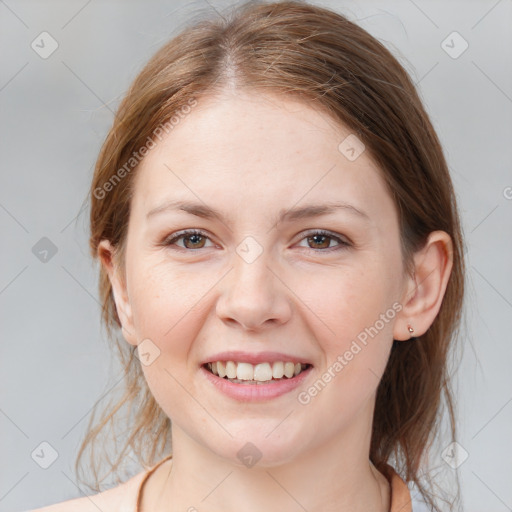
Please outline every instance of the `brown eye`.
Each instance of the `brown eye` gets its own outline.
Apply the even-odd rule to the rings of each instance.
[[[322,249],[329,248],[331,237],[324,235],[314,235],[306,238],[310,244],[312,242],[316,246],[311,248]]]
[[[208,238],[203,232],[195,230],[191,230],[187,231],[184,231],[171,238],[167,239],[163,242],[163,245],[168,246],[175,245],[177,241],[183,239],[184,246],[177,246],[183,249],[188,249],[192,250],[197,249],[201,249],[205,247],[205,243]]]
[[[201,248],[204,246],[205,238],[200,235],[196,234],[186,236],[182,236],[183,239],[185,244],[185,247],[193,249]],[[189,241],[191,246],[189,247],[187,244],[187,240]]]
[[[330,252],[330,250],[336,250],[341,248],[350,246],[350,244],[341,238],[330,233],[325,231],[316,231],[308,234],[303,240],[307,241],[309,248],[314,250],[318,250],[324,252]],[[333,247],[330,247],[331,243],[333,240],[337,242],[337,245]]]
[[[320,230],[312,232],[302,239],[307,241],[309,248],[319,252],[328,252],[352,246],[351,244],[340,237],[329,232]],[[206,248],[205,243],[209,238],[204,232],[197,230],[187,230],[165,240],[161,245],[168,246],[177,245],[180,249],[187,250],[194,250]],[[183,247],[175,243],[183,239]],[[338,243],[336,246],[330,247],[333,240]]]

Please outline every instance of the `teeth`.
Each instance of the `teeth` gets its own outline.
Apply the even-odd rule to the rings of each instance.
[[[252,365],[247,363],[239,363],[236,366],[234,362],[233,365],[236,369],[236,378],[242,380],[253,380],[254,378],[254,370]],[[228,362],[228,364],[230,363],[232,362]]]
[[[273,375],[272,368],[269,363],[260,363],[254,366],[254,372],[253,379],[257,381],[268,381],[272,380]],[[248,365],[251,366],[253,365]]]
[[[219,361],[216,363],[217,373],[219,377],[225,377],[226,375],[226,371],[224,362]],[[212,366],[212,372],[215,373],[215,372]]]
[[[237,378],[237,365],[232,361],[228,361],[226,364],[226,376],[231,379]]]
[[[235,382],[250,381],[253,383],[268,382],[273,379],[278,380],[284,377],[291,378],[297,375],[306,368],[306,364],[279,361],[272,363],[265,362],[254,365],[245,362],[223,361],[215,361],[206,365],[215,374],[222,378],[226,377]]]
[[[272,374],[275,379],[279,379],[283,377],[284,373],[284,363],[282,362],[274,362],[273,365]]]
[[[286,362],[284,366],[284,375],[288,378],[290,378],[294,376],[295,365],[291,362]]]

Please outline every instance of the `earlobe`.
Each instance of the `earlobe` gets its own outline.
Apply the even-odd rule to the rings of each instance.
[[[123,335],[128,343],[133,345],[137,345],[137,341],[133,324],[133,319],[131,307],[129,300],[125,281],[122,277],[121,269],[116,266],[115,259],[115,249],[108,240],[102,240],[98,246],[97,254],[101,264],[105,269],[108,275],[111,285],[117,312],[121,322]]]
[[[394,339],[403,341],[423,335],[433,323],[440,309],[453,265],[453,244],[450,236],[445,231],[435,231],[430,233],[424,247],[414,255],[414,273],[408,280],[402,303],[403,307],[394,327]]]

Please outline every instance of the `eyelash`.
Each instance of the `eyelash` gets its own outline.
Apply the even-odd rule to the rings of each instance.
[[[318,235],[327,237],[339,242],[339,246],[332,247],[325,249],[310,249],[316,252],[330,252],[347,248],[352,246],[352,244],[337,236],[328,231],[322,230],[314,230],[316,231],[307,232],[300,241]],[[193,229],[191,230],[185,230],[176,234],[176,235],[166,239],[160,244],[166,247],[171,247],[176,241],[190,236],[197,235],[209,239],[208,235],[204,231]],[[179,249],[188,252],[197,251],[203,248],[193,249],[189,249],[180,247]]]

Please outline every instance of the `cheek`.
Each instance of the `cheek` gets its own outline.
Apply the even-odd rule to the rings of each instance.
[[[380,314],[385,312],[390,306],[389,301],[392,295],[388,289],[386,280],[383,280],[379,266],[370,264],[367,260],[366,264],[343,268],[325,273],[324,277],[317,277],[313,280],[308,280],[308,286],[302,286],[301,297],[307,297],[306,302],[311,308],[325,323],[332,337],[338,340],[344,340],[356,337],[364,328],[374,324]]]
[[[382,273],[390,262],[367,260],[365,265],[332,271],[323,278],[316,279],[308,286],[302,286],[300,293],[314,314],[310,313],[311,322],[315,322],[315,327],[312,331],[324,354],[326,370],[341,377],[338,381],[350,380],[350,386],[354,385],[363,392],[373,387],[384,371],[392,341],[392,332],[396,311],[393,307],[394,290],[390,286],[391,279],[383,279]],[[340,363],[334,367],[335,360]]]
[[[133,272],[132,305],[133,318],[137,333],[141,336],[152,338],[160,342],[171,343],[175,338],[188,339],[183,334],[183,330],[193,327],[195,323],[191,321],[207,288],[207,282],[199,280],[197,275],[184,271],[178,267],[159,263],[153,264],[149,261]]]
[[[181,385],[190,381],[190,372],[198,370],[190,366],[196,362],[190,355],[194,340],[198,337],[202,322],[199,317],[205,313],[201,311],[201,298],[209,288],[208,283],[198,277],[166,265],[148,263],[133,274],[132,285],[132,309],[135,329],[139,340],[149,339],[155,345],[150,345],[156,356],[149,365],[141,364],[145,378],[153,396],[164,412],[171,417],[179,416],[179,411],[188,410],[190,398],[189,392],[194,393],[192,387],[187,384],[187,393]]]

